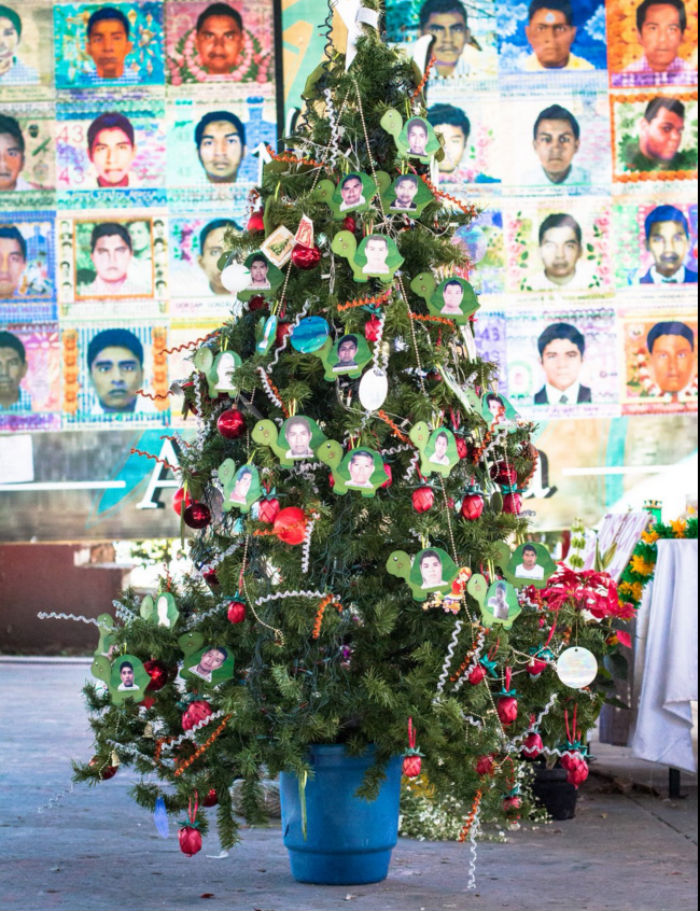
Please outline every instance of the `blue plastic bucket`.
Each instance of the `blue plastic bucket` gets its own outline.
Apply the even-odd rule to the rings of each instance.
[[[344,745],[315,745],[310,748],[310,762],[315,774],[308,778],[305,791],[307,831],[305,840],[302,830],[302,812],[297,775],[283,772],[280,776],[280,793],[283,840],[289,854],[292,875],[297,881],[321,884],[354,884],[378,882],[386,878],[393,848],[397,840],[402,758],[398,756],[391,759],[386,768],[386,777],[375,801],[369,802],[355,796],[367,769],[374,762],[373,748],[360,757],[346,755]]]

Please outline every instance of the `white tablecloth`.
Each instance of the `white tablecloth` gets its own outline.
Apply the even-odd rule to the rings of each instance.
[[[635,731],[630,744],[634,755],[644,759],[692,772],[698,771],[692,745],[692,717],[691,702],[698,699],[697,657],[698,609],[698,539],[665,539],[658,541],[658,557],[650,594],[643,674]]]

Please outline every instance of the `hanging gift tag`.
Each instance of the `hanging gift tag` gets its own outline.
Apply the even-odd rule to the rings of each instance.
[[[563,684],[576,689],[584,687],[591,683],[597,674],[598,666],[597,660],[591,651],[581,647],[575,646],[565,650],[560,654],[556,664],[557,675]]]
[[[375,367],[364,373],[360,382],[358,394],[360,402],[365,410],[370,411],[374,411],[380,408],[386,399],[388,392],[388,379],[386,373],[377,367]]]
[[[313,222],[308,216],[304,215],[301,219],[296,233],[294,238],[295,244],[310,248],[314,246],[314,226]]]

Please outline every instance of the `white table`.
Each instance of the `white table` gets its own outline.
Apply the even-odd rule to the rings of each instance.
[[[645,595],[645,608],[638,619],[638,632],[642,637],[636,645],[643,650],[643,667],[635,730],[630,743],[633,755],[646,760],[691,772],[698,771],[692,743],[692,703],[698,699],[697,657],[698,607],[698,539],[662,539],[657,542],[658,556],[654,578]]]

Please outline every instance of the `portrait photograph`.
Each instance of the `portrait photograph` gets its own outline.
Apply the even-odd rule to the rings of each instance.
[[[135,703],[142,701],[151,679],[141,660],[132,654],[122,654],[115,658],[111,665],[109,684],[110,695],[113,703],[122,704],[128,699],[133,699]]]
[[[698,390],[697,350],[698,335],[697,308],[691,308],[689,299],[686,310],[676,310],[660,306],[657,311],[640,313],[626,312],[621,318],[624,361],[626,373],[624,381],[623,414],[697,412]]]
[[[286,419],[280,428],[277,443],[278,451],[283,451],[284,455],[279,457],[282,464],[291,464],[299,460],[311,460],[315,458],[314,451],[326,441],[327,437],[316,422],[312,419],[300,414]]]
[[[516,589],[507,581],[503,579],[498,579],[489,586],[481,606],[481,612],[483,620],[485,626],[490,627],[494,625],[500,625],[509,630],[514,621],[521,612]]]
[[[410,159],[416,159],[421,163],[427,164],[440,147],[440,143],[433,127],[427,119],[419,116],[414,116],[408,118],[403,124],[402,129],[396,137],[396,144],[399,154]]]
[[[659,89],[635,93],[616,93],[610,97],[612,132],[613,179],[622,182],[635,182],[647,180],[697,179],[698,110],[697,93],[680,90]]]
[[[507,376],[508,396],[521,414],[530,417],[579,415],[588,416],[618,413],[619,397],[616,318],[614,308],[583,308],[577,309],[544,311],[530,308],[519,311],[517,320],[509,321],[507,347]]]
[[[284,274],[277,266],[273,264],[264,252],[258,250],[245,257],[244,264],[249,273],[249,279],[247,287],[237,294],[240,300],[246,301],[257,295],[270,298],[274,296],[274,292],[284,281]]]
[[[159,425],[168,421],[169,398],[157,399],[139,394],[139,389],[152,396],[166,393],[168,387],[167,356],[162,353],[166,343],[164,328],[135,320],[129,323],[96,326],[63,324],[61,338],[64,367],[63,387],[65,419],[67,423],[94,424],[122,423]]]
[[[672,85],[697,86],[698,0],[607,0],[608,29],[608,63],[611,87],[624,88]]]
[[[220,299],[221,308],[228,308],[232,294],[222,285],[219,261],[228,248],[226,240],[227,233],[240,234],[241,224],[231,218],[226,211],[211,211],[206,214],[171,214],[169,222],[170,232],[170,293],[173,298],[182,297],[208,298],[213,296]]]
[[[0,103],[0,202],[6,207],[12,195],[28,191],[50,190],[55,188],[54,119],[53,105],[43,102],[22,103],[18,102]]]
[[[508,398],[500,392],[489,391],[483,393],[481,397],[481,415],[488,424],[496,427],[517,420],[518,414]]]
[[[498,75],[498,62],[496,48],[496,34],[498,25],[494,18],[493,10],[457,0],[450,12],[444,13],[439,2],[432,0],[386,0],[386,21],[387,39],[390,43],[399,45],[413,58],[416,54],[419,67],[423,70],[426,62],[425,38],[434,38],[433,52],[437,60],[429,74],[427,90],[429,103],[432,89],[446,84],[453,88],[494,81]]]
[[[384,469],[384,463],[380,453],[368,448],[360,447],[349,451],[343,458],[337,470],[337,474],[347,489],[361,491],[367,496],[373,496],[377,489],[387,482],[387,475]]]
[[[0,430],[39,429],[57,429],[60,425],[61,397],[61,355],[57,323],[13,324],[0,325]]]
[[[516,547],[507,565],[503,568],[505,577],[514,587],[519,588],[532,585],[539,589],[545,587],[547,579],[556,571],[556,565],[544,544],[529,541]]]
[[[615,279],[618,288],[637,287],[642,291],[653,288],[671,298],[681,285],[698,286],[698,203],[668,202],[664,200],[643,203],[627,199],[619,199],[613,203],[613,224]]]
[[[255,465],[245,464],[236,469],[231,479],[227,477],[224,486],[224,501],[223,508],[225,512],[235,509],[244,514],[249,512],[253,504],[260,498],[262,491],[258,469]],[[220,470],[219,475],[220,480],[224,480]]]
[[[350,333],[339,337],[333,345],[323,361],[333,377],[346,375],[357,378],[373,356],[364,335]]]
[[[354,258],[356,265],[363,276],[374,277],[386,282],[391,281],[396,271],[403,262],[402,258],[395,241],[387,235],[369,234],[363,238],[357,248]]]
[[[238,83],[254,83],[257,91],[271,96],[274,90],[274,17],[272,0],[228,0],[224,2],[192,2],[186,1],[166,3],[165,21],[167,82],[173,86],[193,84],[224,84],[229,87]]]
[[[54,223],[55,213],[47,211],[10,211],[0,212],[0,303],[0,322],[16,320],[19,314],[34,312],[24,306],[32,302],[49,302],[55,300],[55,276],[54,272],[55,252]],[[27,315],[20,315],[19,321],[25,320]]]
[[[419,217],[426,205],[434,199],[433,194],[427,186],[416,174],[407,173],[396,177],[382,197],[382,205],[388,214],[406,215],[411,218]]]
[[[227,214],[233,218],[244,218],[246,193],[258,179],[259,161],[253,153],[261,142],[274,145],[276,141],[275,113],[273,103],[252,94],[248,98],[215,103],[206,103],[180,98],[169,105],[166,117],[167,131],[167,180],[168,190],[197,188],[201,191],[207,189],[211,198],[232,199],[239,205]]]
[[[465,276],[478,294],[501,294],[505,288],[505,252],[502,211],[486,199],[473,199],[479,210],[475,218],[468,224],[457,228],[451,241],[468,257],[468,266],[465,270]]]
[[[163,101],[152,100],[141,102],[111,101],[96,107],[93,96],[88,95],[80,105],[59,103],[57,107],[56,138],[57,185],[59,190],[122,190],[127,191],[143,188],[156,188],[164,186],[166,149],[163,122],[165,106]]]
[[[156,273],[160,277],[167,275],[167,237],[156,237],[155,217],[135,212],[128,220],[121,212],[106,214],[98,220],[94,216],[87,220],[75,218],[73,222],[74,284],[74,300],[93,298],[127,298],[154,297]]]
[[[459,190],[466,184],[478,184],[480,190],[498,189],[503,172],[500,166],[499,150],[505,134],[500,120],[493,118],[493,93],[476,94],[472,91],[461,90],[458,94],[447,83],[433,90],[426,116],[442,145],[442,152],[436,155],[438,184],[445,191],[460,198],[466,195]]]
[[[546,78],[551,89],[551,78],[571,74],[577,76],[597,70],[605,70],[607,66],[606,53],[606,27],[605,4],[602,0],[577,0],[558,2],[555,9],[544,0],[537,0],[529,4],[524,3],[516,5],[517,17],[513,15],[513,7],[506,4],[497,18],[497,33],[499,37],[499,66],[501,74],[529,74]]]
[[[610,290],[612,283],[610,256],[610,204],[606,198],[582,197],[575,200],[548,200],[519,206],[516,202],[508,203],[505,218],[509,290],[513,291],[598,293]]]
[[[446,551],[438,547],[430,547],[422,550],[415,556],[412,562],[408,581],[412,588],[422,593],[433,591],[440,591],[445,594],[450,588],[457,575],[457,568],[453,560]],[[423,596],[418,600],[424,600]]]
[[[451,469],[459,462],[459,456],[454,435],[449,428],[439,427],[432,431],[422,452],[423,460],[431,470],[446,477]]]
[[[186,655],[180,673],[181,677],[196,684],[207,683],[215,687],[232,678],[234,667],[234,657],[230,647],[219,645],[206,645],[205,647],[193,653]]]
[[[0,48],[0,92],[4,97],[33,98],[47,97],[53,88],[53,27],[51,5],[39,0],[11,0],[0,4],[0,32],[4,39]]]
[[[499,146],[504,184],[513,192],[516,188],[526,194],[568,196],[610,191],[611,180],[610,133],[608,111],[608,93],[581,85],[576,89],[535,97],[512,92],[500,102],[505,113],[504,140]]]
[[[361,172],[350,172],[343,177],[336,186],[330,200],[330,207],[336,218],[344,218],[348,213],[366,211],[369,207],[373,198],[377,192],[377,187],[370,176]]]
[[[163,4],[154,0],[139,0],[141,2],[100,4],[54,4],[54,43],[56,88],[63,89],[90,87],[116,87],[164,84],[163,24],[162,19]]]
[[[478,309],[479,303],[473,288],[466,280],[457,275],[453,275],[439,283],[428,302],[428,308],[431,314],[452,320],[458,325],[464,325],[472,314]]]

